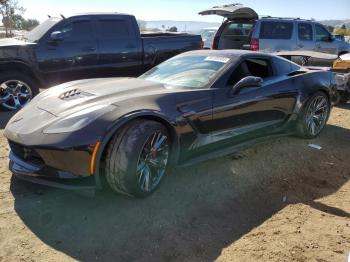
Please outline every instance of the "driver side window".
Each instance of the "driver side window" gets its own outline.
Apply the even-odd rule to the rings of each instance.
[[[248,76],[251,76],[260,77],[263,79],[273,76],[273,72],[272,68],[271,63],[268,59],[256,58],[248,58],[243,61],[232,73],[229,79],[227,84],[228,86],[232,86],[236,84],[242,79]]]
[[[63,36],[64,39],[71,40],[89,40],[93,38],[92,28],[91,21],[83,20],[85,21],[77,21],[64,25],[60,31],[62,32]]]
[[[328,42],[330,39],[330,34],[323,26],[319,25],[315,25],[316,37],[316,41]]]

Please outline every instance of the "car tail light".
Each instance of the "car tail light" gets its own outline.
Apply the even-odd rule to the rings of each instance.
[[[200,45],[200,49],[204,49],[204,42],[205,41],[201,40]]]
[[[250,50],[253,51],[258,51],[259,49],[259,40],[257,39],[251,39],[250,46]]]
[[[216,36],[215,36],[212,43],[212,49],[216,50],[217,48],[218,50],[218,44],[219,40],[218,42],[219,38]]]

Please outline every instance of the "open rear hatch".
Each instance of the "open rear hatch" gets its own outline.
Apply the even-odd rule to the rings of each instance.
[[[214,39],[213,44],[213,49],[246,49],[248,45],[250,49],[251,41],[251,36],[254,28],[255,22],[258,18],[258,14],[251,8],[244,6],[240,4],[231,4],[229,5],[215,6],[206,10],[199,12],[199,15],[218,15],[226,18],[226,20],[220,28],[217,33]]]
[[[252,8],[246,7],[240,4],[228,4],[230,5],[215,6],[206,10],[199,12],[199,15],[217,15],[222,16],[230,20],[242,20],[240,19],[249,20],[256,20],[258,19],[258,15]]]

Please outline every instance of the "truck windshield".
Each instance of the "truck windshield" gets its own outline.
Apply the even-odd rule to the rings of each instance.
[[[53,17],[48,19],[36,27],[27,34],[25,38],[29,41],[31,42],[35,42],[39,40],[42,36],[56,24],[63,19],[59,18],[53,18]]]
[[[197,89],[204,88],[210,84],[218,73],[230,59],[225,57],[205,56],[179,56],[171,59],[155,67],[138,78],[165,84],[167,88],[178,88],[176,87],[184,88]]]

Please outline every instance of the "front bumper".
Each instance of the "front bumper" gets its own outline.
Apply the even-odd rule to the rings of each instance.
[[[91,181],[91,179],[82,179],[86,181],[82,181],[81,179],[76,179],[82,177],[67,172],[48,167],[43,164],[26,162],[17,156],[11,151],[9,157],[10,161],[9,166],[10,171],[18,178],[25,181],[37,184],[68,190],[95,190],[101,186],[95,180]]]

